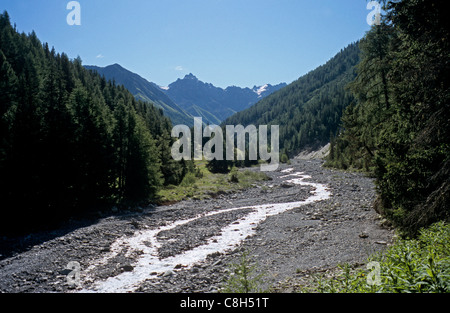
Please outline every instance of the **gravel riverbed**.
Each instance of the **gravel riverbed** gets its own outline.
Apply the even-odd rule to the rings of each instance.
[[[384,250],[392,242],[393,231],[383,226],[379,217],[372,207],[375,196],[375,188],[373,180],[360,173],[344,172],[323,168],[321,160],[292,160],[292,164],[282,166],[278,171],[269,173],[271,180],[263,182],[252,188],[231,194],[222,194],[214,199],[202,200],[187,200],[168,206],[152,207],[102,218],[93,222],[77,222],[52,232],[42,233],[20,239],[22,250],[13,239],[3,238],[1,242],[0,259],[0,292],[16,293],[39,292],[139,292],[162,293],[186,292],[207,293],[219,291],[229,273],[229,264],[238,262],[241,253],[245,250],[258,265],[258,270],[263,273],[266,286],[280,292],[292,292],[307,273],[325,271],[343,263],[362,264],[372,254]],[[225,228],[242,232],[243,219],[255,212],[254,207],[269,204],[300,202],[309,198],[314,191],[313,186],[292,184],[286,174],[289,168],[293,172],[301,172],[311,177],[303,181],[325,185],[330,195],[328,199],[298,206],[253,224],[250,236],[243,235],[238,245],[225,251],[213,252],[198,260],[185,263],[183,257],[190,256],[189,252],[196,251],[220,241],[222,232]],[[101,289],[102,282],[112,280],[126,278],[133,279],[140,274],[140,282],[131,289]],[[161,263],[160,270],[145,267],[146,254],[154,254],[157,262]],[[181,260],[179,264],[165,264],[164,260]],[[70,262],[80,267],[67,269]],[[148,238],[142,236],[154,234]],[[74,280],[80,284],[74,286]],[[18,249],[7,249],[12,246]]]

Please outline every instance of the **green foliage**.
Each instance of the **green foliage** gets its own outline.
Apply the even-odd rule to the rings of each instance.
[[[29,232],[64,220],[74,215],[120,204],[129,204],[150,201],[164,182],[178,185],[185,173],[184,165],[169,158],[172,140],[169,136],[172,127],[170,121],[151,104],[136,100],[125,88],[84,69],[80,58],[71,61],[66,55],[57,53],[46,44],[41,44],[34,32],[28,35],[20,34],[11,25],[7,12],[0,14],[0,197],[4,204],[1,211],[0,233]]]
[[[263,278],[263,274],[257,274],[257,264],[255,264],[249,256],[249,253],[245,250],[240,257],[240,263],[231,264],[229,271],[230,271],[229,277],[225,283],[221,291],[224,293],[263,293],[264,291],[262,288]]]
[[[262,100],[250,108],[234,115],[226,120],[222,125],[280,125],[280,149],[286,151],[288,156],[292,156],[306,147],[324,145],[328,143],[330,133],[336,133],[340,126],[340,122],[343,111],[354,99],[351,93],[344,87],[355,78],[354,67],[359,61],[359,49],[357,44],[351,44],[322,66],[300,78],[288,86]]]
[[[214,159],[210,161],[209,160],[207,166],[210,172],[211,171],[213,173],[219,173],[224,174],[229,173],[231,166],[232,168],[233,163],[232,161],[224,160],[220,160]]]
[[[417,239],[400,240],[383,254],[371,260],[378,262],[380,269],[379,275],[380,280],[378,284],[369,283],[368,277],[373,279],[373,268],[353,269],[348,265],[341,266],[341,272],[336,276],[328,279],[323,276],[316,276],[311,286],[304,288],[307,292],[356,293],[446,293],[450,292],[450,226],[440,221],[426,229],[422,229]]]
[[[229,175],[230,177],[229,176],[229,181],[232,183],[239,183],[238,171],[237,168],[234,167],[231,171]]]
[[[414,0],[410,1],[385,1],[387,14],[382,24],[372,28],[361,42],[362,57],[357,69],[358,74],[356,78],[349,86],[358,101],[347,108],[342,119],[343,129],[332,142],[332,152],[326,165],[342,168],[354,168],[372,172],[376,178],[379,196],[376,209],[390,218],[392,222],[408,235],[416,235],[419,229],[441,220],[450,220],[450,184],[448,179],[450,172],[450,129],[447,124],[450,117],[449,57],[450,53],[449,32],[446,22],[447,18],[444,14],[446,2],[442,0],[436,1]]]
[[[268,180],[270,178],[264,173],[259,171],[241,170],[234,168],[233,172],[235,176],[233,183],[231,180],[232,178],[231,173],[213,173],[208,169],[208,165],[206,161],[199,161],[191,162],[187,162],[187,172],[181,184],[177,186],[169,185],[162,188],[157,193],[159,203],[171,203],[190,198],[197,199],[204,199],[213,197],[219,194],[228,193],[252,187],[259,182]]]
[[[193,186],[196,183],[197,179],[195,173],[191,172],[188,172],[184,177],[183,181],[181,182],[180,186],[185,187]]]
[[[289,158],[287,154],[286,153],[282,153],[280,157],[280,162],[286,164],[290,163],[289,162]]]

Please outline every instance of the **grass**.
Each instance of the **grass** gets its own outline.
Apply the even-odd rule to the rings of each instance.
[[[321,272],[310,273],[303,278],[301,283],[289,284],[287,287],[296,292],[307,293],[450,293],[450,226],[444,222],[439,222],[427,228],[422,230],[417,239],[400,239],[385,252],[369,259],[364,266],[352,266],[348,264],[341,265],[336,268]],[[260,289],[263,276],[257,275],[255,266],[248,254],[243,254],[240,263],[233,264],[228,278],[224,286],[224,292],[245,293],[265,292]],[[274,286],[267,292],[284,292],[286,287],[281,286],[281,289]],[[297,274],[304,272],[299,270]]]
[[[327,277],[323,274],[313,276],[310,281],[301,288],[301,292],[318,293],[446,293],[450,292],[450,226],[443,222],[439,222],[426,229],[423,229],[417,239],[410,239],[400,240],[392,246],[384,253],[373,258],[362,268],[353,268],[348,264],[339,266],[340,271],[331,277]]]
[[[191,172],[187,174],[179,186],[170,185],[160,190],[157,195],[158,199],[158,204],[168,204],[177,202],[188,199],[198,199],[196,200],[208,199],[220,194],[232,193],[238,190],[246,189],[260,182],[270,179],[265,173],[257,171],[252,171],[247,169],[239,170],[235,168],[228,174],[223,174],[211,173],[206,166],[207,161],[196,161],[196,169],[194,173]]]
[[[262,288],[263,278],[263,274],[257,274],[257,265],[253,259],[249,255],[249,251],[245,251],[241,254],[239,263],[235,263],[230,265],[229,273],[230,272],[228,279],[224,283],[221,292],[224,293],[262,293],[267,292]]]

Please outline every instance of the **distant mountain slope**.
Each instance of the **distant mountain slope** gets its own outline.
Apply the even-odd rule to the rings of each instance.
[[[103,68],[95,66],[85,66],[86,69],[92,70],[97,72],[101,75],[104,75],[107,80],[115,80],[116,84],[123,85],[134,95],[136,99],[151,102],[163,110],[165,115],[171,119],[173,124],[180,124],[191,125],[193,122],[193,118],[168,97],[157,85],[124,68],[118,64],[114,64]]]
[[[335,134],[339,127],[343,110],[354,100],[352,95],[345,89],[346,85],[354,79],[355,75],[354,67],[359,61],[359,49],[356,42],[341,51],[324,65],[317,68],[286,87],[272,94],[248,109],[238,113],[225,120],[223,124],[264,125],[280,125],[280,147],[286,151],[291,156],[308,146],[317,146],[327,144],[330,139],[330,134]]]
[[[283,83],[276,86],[266,85],[261,87],[247,88],[242,88],[234,86],[223,89],[201,81],[193,74],[189,74],[173,83],[163,90],[167,95],[183,109],[192,115],[202,117],[204,122],[208,124],[219,124],[228,117],[234,114],[250,107],[261,99],[287,85]]]

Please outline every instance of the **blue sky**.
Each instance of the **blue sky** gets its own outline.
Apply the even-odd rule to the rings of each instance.
[[[59,52],[65,52],[72,58],[81,57],[84,65],[104,66],[117,63],[153,82],[165,86],[189,73],[193,73],[201,80],[222,87],[232,86],[251,87],[268,83],[291,82],[324,63],[349,44],[360,39],[370,27],[365,20],[369,12],[366,0],[142,0],[79,0],[81,8],[81,26],[69,26],[65,20],[70,11],[65,8],[70,0],[0,0],[0,11],[7,10],[13,23],[20,32],[30,33],[33,29],[42,42],[47,42]]]

